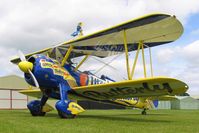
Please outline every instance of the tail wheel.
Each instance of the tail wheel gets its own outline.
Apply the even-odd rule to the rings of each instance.
[[[141,115],[142,113],[142,115],[146,115],[146,111],[142,111]]]
[[[147,113],[146,114],[146,109],[144,109],[141,113],[142,115],[146,115]]]

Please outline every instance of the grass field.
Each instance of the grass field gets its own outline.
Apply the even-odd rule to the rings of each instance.
[[[24,133],[22,132],[38,133],[42,132],[43,133],[76,133],[74,132],[83,133],[117,133],[138,133],[136,132],[142,133],[149,132],[164,133],[168,133],[172,132],[177,133],[177,132],[182,133],[199,133],[199,110],[150,110],[146,116],[140,115],[140,110],[133,110],[127,109],[129,110],[89,110],[83,113],[74,119],[60,119],[55,111],[49,113],[44,117],[33,117],[29,114],[28,110],[0,110],[0,133]]]

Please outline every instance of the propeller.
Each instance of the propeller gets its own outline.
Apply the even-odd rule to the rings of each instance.
[[[38,82],[35,77],[33,73],[32,72],[33,67],[33,63],[30,62],[26,60],[25,56],[24,55],[21,51],[18,51],[18,54],[20,58],[21,62],[19,62],[18,66],[22,72],[23,71],[25,73],[29,73],[31,76],[33,80],[36,87],[39,88],[39,86]]]
[[[21,53],[23,52],[19,50],[18,53],[19,56],[21,61],[26,61],[26,59],[23,53]]]

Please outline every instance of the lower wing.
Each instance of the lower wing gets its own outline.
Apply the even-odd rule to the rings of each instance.
[[[188,86],[183,82],[176,79],[164,77],[156,77],[152,78],[148,78],[133,80],[124,81],[105,84],[76,87],[71,90],[73,91],[68,93],[69,98],[73,100],[89,99],[94,100],[107,100],[124,98],[141,97],[145,97],[146,99],[153,100],[157,100],[155,99],[162,100],[171,99],[175,97],[172,97],[172,96],[183,93],[188,89]],[[23,90],[19,92],[21,93],[30,96],[40,98],[42,95],[41,91],[37,89],[33,90]],[[169,95],[173,95],[171,96],[167,96]]]
[[[118,98],[140,97],[152,97],[166,95],[175,95],[183,93],[188,89],[188,86],[183,82],[179,80],[171,78],[165,77],[155,77],[151,78],[145,78],[141,79],[124,81],[105,84],[95,85],[85,86],[72,88],[77,95],[84,97],[99,100],[104,100]]]

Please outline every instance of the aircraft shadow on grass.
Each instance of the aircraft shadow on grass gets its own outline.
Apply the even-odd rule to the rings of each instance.
[[[77,119],[93,119],[114,121],[120,121],[137,122],[147,122],[160,123],[158,122],[165,123],[169,123],[173,121],[167,120],[161,120],[159,119],[149,118],[149,116],[155,116],[155,117],[160,118],[157,116],[167,116],[170,114],[160,114],[156,113],[158,114],[150,114],[137,118],[137,116],[140,116],[140,114],[122,114],[106,115],[83,115],[85,114],[79,115]],[[50,113],[45,116],[51,118],[52,116],[54,119],[56,115],[57,117],[56,113]],[[29,116],[28,112],[26,116],[29,117],[30,115]],[[128,116],[133,116],[131,117]],[[133,117],[134,115],[135,117]]]
[[[133,117],[127,117],[130,116],[137,116],[139,115],[140,117],[140,114],[118,114],[116,115],[81,115],[80,114],[79,119],[87,119],[85,118],[94,119],[104,120],[115,121],[122,121],[137,122],[156,122],[160,123],[159,122],[165,123],[172,122],[168,120],[152,119],[148,119],[147,116],[163,116],[168,114],[150,114],[146,116],[137,118]]]
[[[78,118],[73,120],[82,119],[91,119],[102,120],[115,121],[126,122],[124,121],[133,122],[138,122],[143,123],[141,122],[164,123],[171,123],[172,121],[170,120],[160,119],[160,117],[169,116],[169,114],[165,113],[148,114],[143,116],[142,114],[142,116],[139,114],[133,114],[130,113],[126,114],[116,114],[108,115],[110,114],[103,115],[105,114],[98,114],[94,115],[84,114],[78,116],[80,117],[76,117]],[[17,115],[18,116],[26,118],[31,118],[32,120],[31,114],[30,116],[29,112],[19,111],[18,110]],[[58,119],[57,115],[54,111],[54,113],[50,113],[45,116],[48,118]],[[44,116],[42,116],[38,116],[34,118],[40,118]],[[154,116],[153,118],[149,118],[152,116]],[[16,114],[16,113],[12,113],[15,114]],[[72,120],[74,119],[69,119]],[[64,118],[63,120],[65,120]],[[155,119],[156,118],[158,119]]]

